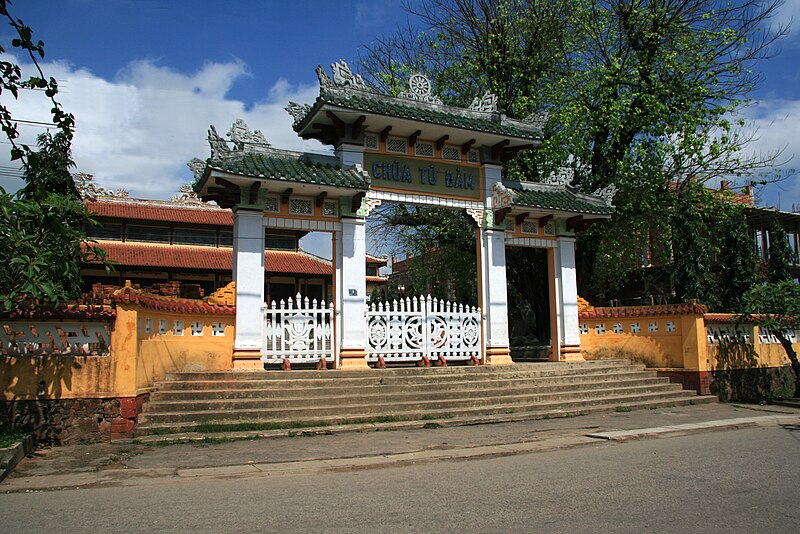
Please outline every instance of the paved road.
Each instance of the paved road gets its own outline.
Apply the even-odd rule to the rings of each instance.
[[[767,427],[715,432],[489,459],[444,462],[306,476],[263,476],[229,478],[159,479],[129,487],[113,487],[0,495],[0,532],[24,532],[460,532],[797,532],[800,524],[800,459],[800,427]]]

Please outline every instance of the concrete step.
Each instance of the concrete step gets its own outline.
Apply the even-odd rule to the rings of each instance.
[[[166,379],[155,384],[159,390],[202,389],[237,389],[264,388],[278,383],[283,387],[307,388],[320,385],[355,386],[366,384],[443,383],[448,381],[477,380],[485,378],[510,379],[582,376],[588,375],[601,376],[622,372],[644,371],[644,366],[628,365],[597,365],[585,368],[568,367],[539,370],[535,369],[528,370],[521,366],[510,366],[503,368],[492,368],[484,366],[453,368],[430,368],[417,370],[393,369],[360,371],[355,375],[346,371],[307,371],[232,373],[227,372],[209,373],[169,373]]]
[[[312,400],[284,399],[267,400],[261,399],[219,400],[200,403],[171,403],[161,406],[161,410],[144,412],[140,418],[141,422],[180,422],[206,420],[246,420],[276,418],[301,418],[307,415],[322,416],[333,416],[343,414],[355,417],[375,416],[411,412],[427,413],[433,411],[459,410],[468,408],[492,410],[498,406],[549,404],[561,403],[566,405],[606,398],[636,398],[643,395],[669,395],[677,397],[695,396],[694,392],[685,392],[677,385],[660,384],[652,386],[639,386],[624,389],[600,389],[577,392],[534,394],[502,394],[494,396],[480,396],[437,399],[417,398],[410,396],[391,396],[376,398],[372,404],[357,396],[332,399],[317,398]]]
[[[326,434],[348,432],[360,432],[380,430],[414,429],[436,427],[460,426],[491,423],[500,423],[529,420],[571,417],[610,410],[606,404],[566,410],[540,410],[499,414],[483,414],[441,418],[409,419],[405,420],[358,422],[344,420],[329,422],[316,425],[311,421],[308,426],[299,426],[293,422],[284,426],[279,423],[270,424],[270,428],[258,430],[242,430],[202,433],[190,431],[191,427],[185,425],[185,430],[171,426],[154,426],[152,430],[158,432],[153,434],[140,433],[132,439],[128,438],[112,441],[119,443],[167,443],[197,441],[212,439],[242,439],[290,437],[296,434]],[[687,400],[673,401],[654,400],[635,402],[622,402],[611,408],[626,411],[692,404],[703,404],[719,401],[715,396],[702,396]]]
[[[616,376],[593,380],[585,378],[571,378],[567,383],[551,380],[544,381],[523,379],[447,382],[433,388],[429,384],[373,385],[343,388],[339,387],[284,388],[231,390],[227,389],[214,389],[167,391],[159,391],[150,395],[150,401],[143,407],[146,412],[165,407],[172,403],[183,403],[192,404],[218,400],[277,399],[302,399],[305,403],[315,399],[326,402],[345,397],[357,397],[365,400],[377,397],[394,396],[410,396],[416,398],[430,398],[435,395],[441,398],[456,397],[469,397],[477,394],[489,396],[524,392],[531,393],[544,393],[565,391],[565,385],[569,385],[568,391],[578,391],[611,387],[622,388],[658,384],[669,384],[669,378],[644,376],[635,372]]]
[[[717,402],[717,396],[698,396],[689,391],[682,391],[683,395],[667,394],[654,394],[635,396],[618,395],[568,403],[538,403],[531,405],[508,404],[494,406],[490,409],[465,408],[422,412],[418,411],[392,411],[392,420],[401,421],[419,421],[423,424],[475,424],[483,418],[495,421],[503,420],[508,421],[577,415],[589,412],[637,409]],[[222,424],[232,424],[244,422],[269,425],[273,428],[303,428],[303,426],[326,426],[370,423],[381,424],[380,417],[354,417],[340,414],[333,416],[315,416],[271,418],[225,419],[210,421]],[[192,431],[199,421],[194,420],[179,422],[148,422],[137,427],[136,436],[147,436],[153,434],[164,434],[168,431],[181,432]]]

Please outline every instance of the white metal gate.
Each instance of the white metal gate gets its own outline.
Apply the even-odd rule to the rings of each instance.
[[[425,355],[431,360],[436,360],[442,357],[448,360],[468,360],[474,357],[481,358],[481,309],[429,297],[417,297],[371,304],[366,314],[368,339],[368,360],[375,361],[382,357],[385,361],[419,361]]]
[[[264,322],[264,341],[262,349],[262,361],[266,363],[279,363],[287,359],[292,363],[317,362],[322,358],[329,362],[334,362],[333,325],[333,304],[304,298],[299,294],[293,299],[282,300],[276,305],[275,301],[263,308]]]

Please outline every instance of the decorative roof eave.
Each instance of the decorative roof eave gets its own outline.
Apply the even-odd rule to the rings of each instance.
[[[321,89],[321,93],[302,119],[293,125],[293,129],[303,138],[313,138],[318,136],[312,125],[321,123],[326,125],[330,122],[325,112],[338,112],[357,113],[370,117],[379,117],[401,121],[425,123],[452,131],[456,130],[471,134],[479,134],[499,140],[510,139],[510,146],[525,145],[537,146],[541,143],[543,135],[541,130],[530,128],[530,124],[510,118],[501,113],[493,112],[472,111],[441,104],[433,104],[425,102],[413,102],[398,98],[347,88],[349,89]],[[463,119],[484,122],[484,128],[476,124],[469,127],[457,124],[452,124],[447,120],[433,120],[422,117],[405,117],[389,111],[384,112],[366,109],[361,106],[344,104],[354,96],[360,96],[379,101],[391,101],[392,106],[411,110],[415,108],[428,110],[439,114],[452,115],[456,120]],[[341,99],[332,99],[337,95]],[[530,131],[526,136],[525,130]]]
[[[440,98],[432,94],[430,81],[423,74],[412,74],[409,80],[409,89],[396,96],[381,94],[367,85],[361,77],[355,74],[343,60],[331,65],[333,73],[332,80],[320,65],[317,69],[321,93],[312,106],[290,102],[286,109],[294,119],[293,129],[305,138],[317,138],[329,143],[334,143],[342,137],[343,127],[341,119],[331,115],[336,112],[359,114],[356,131],[360,133],[363,122],[368,116],[390,118],[397,122],[426,123],[441,129],[451,131],[458,130],[484,138],[477,145],[502,143],[518,150],[524,145],[534,146],[540,142],[548,115],[544,113],[534,114],[523,120],[510,119],[497,110],[498,97],[488,92],[475,98],[468,109],[443,104]],[[393,126],[385,123],[379,127]]]
[[[705,305],[690,301],[684,304],[656,305],[650,306],[620,307],[593,307],[579,312],[579,319],[606,319],[669,316],[687,315],[706,316],[708,309]]]
[[[534,209],[546,212],[557,212],[567,217],[576,216],[581,216],[587,219],[610,219],[614,211],[614,207],[608,198],[582,193],[565,184],[551,184],[503,180],[503,185],[511,194],[510,208],[514,211],[523,211],[527,209]],[[544,193],[545,197],[539,201],[532,201],[527,193]]]

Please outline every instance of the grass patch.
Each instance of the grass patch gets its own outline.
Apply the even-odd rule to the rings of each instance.
[[[619,413],[625,413],[633,411],[633,408],[628,406],[615,406],[615,411]]]
[[[29,433],[19,430],[2,430],[0,433],[0,448],[8,447],[20,441],[26,437]]]

